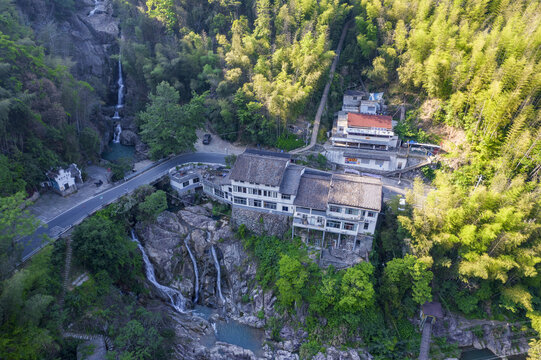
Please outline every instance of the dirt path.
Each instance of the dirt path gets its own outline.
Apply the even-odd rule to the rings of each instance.
[[[336,54],[331,66],[329,74],[329,78],[325,87],[323,93],[315,118],[313,128],[310,144],[308,146],[294,150],[289,153],[293,154],[297,154],[310,149],[316,144],[319,131],[320,122],[327,100],[335,70],[339,60],[340,55],[347,32],[348,29],[352,21],[347,21],[344,25],[340,39],[336,50]]]

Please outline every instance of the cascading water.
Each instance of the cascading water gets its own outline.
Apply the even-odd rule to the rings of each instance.
[[[122,70],[122,65],[121,60],[119,57],[118,65],[118,69],[119,75],[117,85],[118,83],[119,89],[118,87],[117,102],[117,109],[123,107],[124,86]]]
[[[211,251],[214,261],[217,272],[217,287],[220,299],[222,303],[225,303],[225,300],[222,294],[221,287],[221,271],[214,246],[213,244],[211,247]]]
[[[88,16],[93,16],[96,12],[98,9],[98,5],[99,7],[100,2],[99,0],[95,0],[94,3],[94,9],[90,12]]]
[[[162,285],[158,283],[155,277],[155,272],[153,266],[148,257],[143,247],[136,237],[132,228],[131,233],[132,240],[136,243],[142,254],[143,260],[145,264],[145,270],[147,279],[154,285],[157,291],[164,299],[169,300],[171,306],[177,311],[184,314],[186,307],[186,301],[182,294],[178,290]]]
[[[113,143],[120,143],[120,134],[122,133],[122,129],[120,125],[120,123],[118,123],[116,127],[114,132]]]
[[[122,72],[122,65],[121,60],[119,57],[118,65],[118,69],[119,75],[117,85],[118,83],[117,101],[116,110],[113,117],[113,120],[120,120],[119,109],[123,107],[124,87],[123,77]],[[120,143],[120,136],[122,129],[120,123],[118,123],[115,129],[114,134],[113,143]]]
[[[195,293],[194,304],[197,303],[199,294],[199,277],[197,265],[195,258],[188,244],[188,236],[184,241],[184,243],[191,259],[193,265],[195,276]]]

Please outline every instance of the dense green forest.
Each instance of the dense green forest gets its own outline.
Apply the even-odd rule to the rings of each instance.
[[[540,121],[541,71],[541,6],[539,2],[511,1],[392,1],[363,1],[363,11],[356,19],[358,32],[357,41],[362,53],[373,65],[363,72],[369,80],[381,86],[388,85],[390,92],[415,108],[420,123],[432,129],[454,129],[462,132],[462,136],[443,144],[450,151],[442,160],[442,168],[437,173],[434,189],[425,200],[421,190],[409,198],[415,206],[411,216],[399,216],[399,231],[409,238],[409,252],[428,264],[434,273],[433,290],[438,299],[450,308],[471,316],[523,320],[530,318],[535,329],[540,332],[541,286],[539,273],[541,260],[541,191],[539,185],[541,162]],[[539,352],[539,343],[532,342],[532,360]]]
[[[44,49],[36,39],[31,28],[23,24],[16,6],[9,0],[1,0],[0,7],[2,15],[0,21],[0,196],[7,196],[25,190],[30,193],[38,189],[39,183],[45,180],[44,173],[52,167],[99,157],[100,145],[98,129],[92,121],[92,108],[98,101],[93,89],[88,83],[75,79],[70,73],[70,60],[46,53]]]
[[[246,1],[242,2],[228,1],[188,1],[180,3],[148,0],[146,4],[146,13],[139,12],[141,3],[123,2],[118,4],[123,36],[121,44],[123,61],[126,70],[137,82],[136,108],[142,109],[148,93],[153,91],[160,82],[166,81],[178,91],[183,102],[189,100],[193,93],[209,92],[206,102],[207,118],[217,132],[227,139],[274,146],[281,135],[285,137],[285,125],[307,115],[306,108],[315,107],[319,98],[325,77],[334,54],[331,49],[338,41],[342,27],[353,6],[343,1]]]

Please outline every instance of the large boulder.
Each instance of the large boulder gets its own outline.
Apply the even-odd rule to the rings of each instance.
[[[129,130],[123,130],[120,135],[120,143],[123,145],[130,146],[134,146],[136,145],[138,141],[138,137],[133,131]]]

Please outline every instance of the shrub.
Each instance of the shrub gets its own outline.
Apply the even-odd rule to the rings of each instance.
[[[304,146],[304,141],[300,139],[299,139],[294,135],[290,133],[282,133],[276,142],[276,147],[285,151],[288,151]]]

